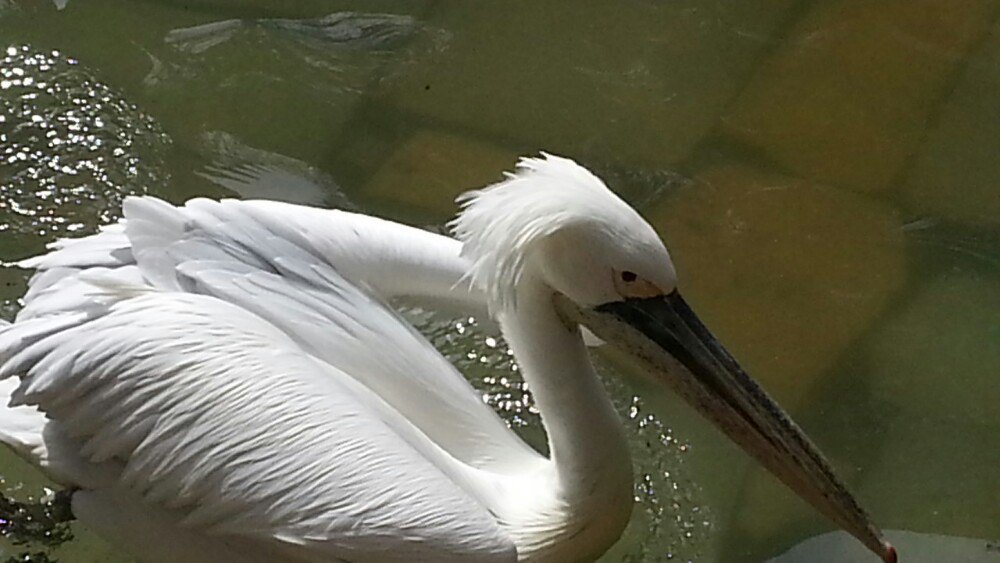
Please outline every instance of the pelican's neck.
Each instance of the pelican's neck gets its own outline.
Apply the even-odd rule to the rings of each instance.
[[[556,468],[561,496],[570,504],[587,497],[624,494],[631,498],[631,462],[626,445],[624,430],[609,398],[592,365],[578,327],[570,327],[559,317],[553,302],[551,289],[538,282],[524,281],[519,287],[516,307],[499,315],[503,333],[513,352],[538,409],[547,435],[551,458]]]

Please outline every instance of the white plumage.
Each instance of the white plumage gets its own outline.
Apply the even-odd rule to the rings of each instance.
[[[310,560],[324,556],[354,561],[515,560],[515,546],[490,513],[498,489],[545,468],[548,462],[513,435],[452,366],[380,299],[403,295],[482,310],[483,300],[458,283],[467,266],[454,240],[370,217],[278,203],[193,200],[180,209],[150,197],[126,201],[124,221],[88,238],[58,242],[53,252],[21,263],[37,269],[16,324],[0,333],[2,376],[22,375],[22,385],[12,392],[11,412],[29,421],[27,427],[3,424],[6,440],[62,483],[100,494],[141,496],[147,510],[166,508],[171,524],[214,537],[236,536],[271,546],[273,553]],[[80,459],[57,467],[43,452],[50,439],[31,432],[42,429],[76,445]],[[35,414],[22,405],[36,405],[53,420],[30,427]],[[77,466],[102,468],[98,479],[76,473]]]
[[[124,220],[90,237],[57,242],[50,253],[20,263],[36,270],[15,323],[0,327],[0,377],[19,376],[0,387],[11,400],[0,412],[0,439],[74,492],[72,510],[83,522],[149,561],[575,561],[597,558],[619,537],[631,511],[631,472],[620,424],[591,366],[578,326],[557,309],[559,295],[585,307],[672,292],[677,279],[667,253],[652,228],[590,173],[567,159],[547,156],[525,160],[505,182],[466,196],[464,213],[454,222],[457,240],[367,216],[264,201],[190,201],[180,208],[152,198],[130,198],[124,205]],[[518,439],[448,362],[384,302],[398,296],[450,310],[490,314],[498,321],[535,396],[550,443],[551,458],[541,456]]]

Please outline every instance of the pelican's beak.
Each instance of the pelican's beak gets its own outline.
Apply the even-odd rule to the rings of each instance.
[[[800,496],[857,538],[886,562],[896,562],[896,552],[835,474],[826,459],[785,412],[744,370],[702,323],[678,293],[674,291],[668,295],[645,298],[633,298],[606,304],[587,310],[578,310],[580,321],[601,338],[634,354],[650,368],[657,378],[668,384],[690,404]]]

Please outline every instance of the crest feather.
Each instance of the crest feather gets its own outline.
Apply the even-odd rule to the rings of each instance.
[[[455,237],[463,243],[462,255],[471,259],[472,265],[464,279],[487,292],[490,309],[495,311],[514,306],[516,285],[523,275],[527,258],[541,240],[568,226],[590,223],[611,228],[622,217],[620,213],[635,214],[633,210],[592,173],[572,160],[542,152],[540,158],[524,157],[520,159],[514,172],[505,172],[505,180],[482,189],[467,192],[456,198],[462,210],[449,226]]]

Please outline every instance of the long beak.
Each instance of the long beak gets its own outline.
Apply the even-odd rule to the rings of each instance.
[[[787,414],[743,369],[702,323],[675,290],[670,295],[613,302],[588,310],[578,310],[579,320],[601,338],[630,352],[646,363],[657,377],[669,385],[697,410],[801,497],[853,535],[888,563],[896,563],[896,552],[835,474],[825,458]]]

